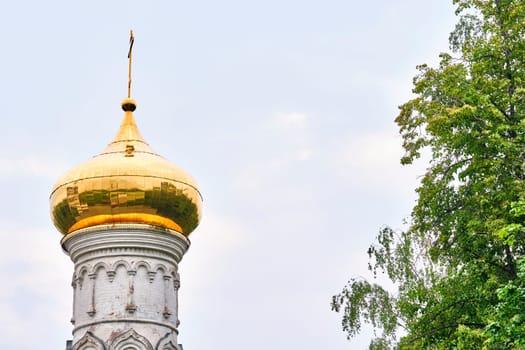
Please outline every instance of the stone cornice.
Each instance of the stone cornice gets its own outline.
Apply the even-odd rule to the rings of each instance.
[[[173,324],[165,322],[160,322],[152,320],[145,319],[125,318],[120,319],[112,319],[100,320],[88,323],[85,323],[79,326],[74,328],[72,332],[74,333],[84,328],[91,327],[97,325],[111,323],[121,323],[127,327],[125,328],[132,328],[133,323],[140,324],[150,324],[165,327],[172,331],[178,335],[178,330]]]
[[[83,230],[62,242],[63,248],[70,256],[72,260],[76,263],[98,256],[137,256],[163,258],[169,260],[178,264],[189,247],[190,243],[186,237],[174,231],[169,233],[154,229],[149,225],[135,225],[127,224],[125,225],[111,225],[111,229],[103,225]]]

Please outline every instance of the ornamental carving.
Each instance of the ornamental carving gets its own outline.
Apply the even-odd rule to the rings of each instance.
[[[156,274],[160,271],[162,276],[170,275],[177,276],[179,275],[172,271],[163,264],[156,264],[153,268],[147,261],[141,260],[131,265],[127,260],[119,260],[110,265],[104,262],[99,262],[93,266],[87,264],[81,266],[77,273],[73,275],[72,286],[76,287],[77,282],[81,286],[83,277],[85,274],[94,276],[100,268],[106,272],[107,277],[110,282],[113,282],[118,267],[123,266],[128,273],[134,273],[139,268],[143,266],[146,270],[151,283],[154,281]]]
[[[104,342],[99,338],[95,336],[92,332],[88,331],[77,343],[73,346],[72,350],[107,350],[107,348]]]
[[[173,336],[173,332],[169,332],[164,335],[157,343],[155,347],[155,350],[181,350],[177,344],[173,342],[174,337]]]
[[[109,350],[153,350],[151,343],[144,337],[138,334],[134,329],[131,329],[114,337],[110,342]]]

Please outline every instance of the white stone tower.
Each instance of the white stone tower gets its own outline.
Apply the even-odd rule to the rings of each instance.
[[[63,234],[62,247],[74,263],[73,286],[73,311],[71,320],[73,327],[72,350],[182,350],[177,340],[179,320],[177,295],[180,284],[178,265],[190,244],[188,236],[199,224],[201,209],[201,195],[194,180],[186,173],[154,152],[140,135],[133,116],[137,104],[129,95],[129,83],[128,98],[123,101],[124,119],[116,137],[101,153],[65,174],[54,186],[50,197],[52,218],[57,229]],[[134,39],[131,35],[129,56],[131,73],[131,50]]]

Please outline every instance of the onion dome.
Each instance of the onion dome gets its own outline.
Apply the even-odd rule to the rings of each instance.
[[[195,181],[191,176],[153,151],[141,136],[134,119],[133,112],[136,108],[136,102],[128,97],[122,103],[124,118],[120,128],[112,142],[98,155],[69,171],[56,182],[50,196],[51,215],[57,229],[64,235],[69,235],[80,229],[98,225],[117,224],[147,224],[181,233],[187,236],[196,228],[200,220],[202,198]]]

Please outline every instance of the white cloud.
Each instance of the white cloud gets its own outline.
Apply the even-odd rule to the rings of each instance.
[[[395,162],[397,163],[402,154],[401,141],[398,136],[390,132],[376,132],[374,133],[366,133],[358,135],[351,135],[343,151],[342,157],[346,164],[352,166],[364,166],[367,168],[378,168],[385,164],[390,165]]]
[[[254,163],[243,168],[236,177],[236,188],[250,196],[254,193],[260,191],[269,186],[275,181],[276,177],[284,171],[290,159],[285,159],[288,157],[283,156],[261,160]]]
[[[274,114],[274,126],[283,133],[281,142],[284,147],[279,149],[280,153],[279,154],[280,159],[278,163],[297,160],[302,161],[310,159],[314,152],[311,147],[310,134],[310,130],[308,130],[308,119],[306,114],[297,112],[278,112]]]
[[[274,116],[274,120],[275,126],[281,129],[304,129],[307,125],[307,118],[305,114],[297,112],[277,112]]]
[[[50,230],[33,229],[6,222],[0,222],[3,229],[1,236],[2,242],[0,246],[0,270],[4,284],[0,290],[0,311],[3,315],[0,321],[0,329],[4,330],[0,343],[0,347],[16,344],[19,346],[38,347],[42,339],[49,338],[49,334],[62,335],[64,342],[70,329],[68,321],[71,310],[71,299],[70,278],[73,270],[69,258],[62,254],[59,242],[61,237]],[[31,337],[26,336],[31,329]]]
[[[313,152],[311,149],[305,148],[300,150],[296,153],[296,155],[298,160],[307,160],[312,156]]]
[[[215,212],[211,208],[207,208],[198,229],[190,237],[192,244],[181,265],[182,280],[186,280],[184,276],[206,276],[206,278],[190,278],[192,286],[187,288],[187,290],[200,290],[202,287],[211,285],[219,280],[222,277],[216,274],[211,276],[209,273],[210,267],[217,261],[225,260],[231,252],[238,250],[247,239],[246,230],[242,225],[240,221]],[[227,273],[226,271],[220,271],[221,266],[213,266],[214,272]]]
[[[58,164],[54,161],[49,159],[43,159],[42,157],[38,157],[34,155],[23,157],[13,158],[0,157],[0,176],[29,176],[44,177],[54,179],[61,173],[56,170],[66,169],[66,166],[62,164]]]
[[[264,191],[278,182],[282,182],[282,177],[287,175],[291,169],[299,162],[311,160],[317,152],[311,140],[311,132],[308,127],[308,119],[306,114],[297,112],[277,112],[268,117],[265,132],[254,136],[258,138],[262,143],[254,142],[259,146],[251,152],[253,155],[251,161],[244,164],[242,169],[238,173],[236,177],[236,188],[252,197],[255,192]]]
[[[402,142],[399,136],[393,131],[381,131],[349,136],[347,141],[340,146],[340,151],[336,155],[335,161],[338,174],[352,183],[361,187],[372,189],[378,189],[390,191],[405,191],[409,188],[414,188],[418,182],[417,178],[424,173],[424,161],[420,161],[413,165],[409,166],[401,166],[400,159],[404,153],[401,144]]]

